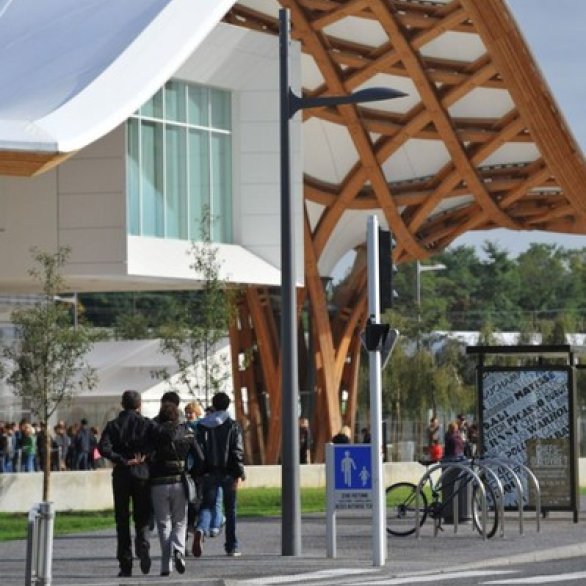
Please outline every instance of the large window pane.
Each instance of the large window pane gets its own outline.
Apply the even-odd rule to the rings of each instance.
[[[208,139],[208,133],[204,131],[190,130],[189,137],[189,186],[190,208],[190,239],[195,240],[201,240],[201,227],[202,213],[204,206],[209,205],[210,199],[209,152]]]
[[[188,235],[187,224],[187,168],[186,151],[187,147],[186,136],[186,128],[169,125],[166,132],[166,171],[165,175],[166,185],[166,228],[165,235],[169,238],[187,239]]]
[[[165,86],[165,119],[170,121],[185,122],[186,120],[186,89],[184,83],[174,81],[170,81]]]
[[[163,93],[160,89],[154,96],[141,107],[140,111],[140,115],[147,117],[154,118],[163,119]]]
[[[164,175],[163,158],[163,126],[159,124],[143,122],[141,135],[142,165],[142,180],[141,184],[142,200],[142,235],[164,237],[164,204],[163,179]]]
[[[190,85],[188,89],[188,123],[198,126],[209,126],[208,103],[208,98],[209,92],[207,88],[199,86]]]
[[[213,221],[211,235],[214,242],[232,242],[232,173],[231,150],[231,137],[225,134],[213,133],[211,138],[212,148],[212,187],[213,199],[211,204]]]
[[[214,89],[210,89],[210,96],[212,115],[212,127],[217,129],[230,130],[231,126],[231,95],[224,91]]]
[[[128,123],[128,169],[127,173],[128,229],[129,234],[184,239],[201,240],[203,210],[209,208],[214,226],[208,226],[210,238],[215,241],[232,242],[231,96],[228,92],[171,80],[145,104],[137,112]]]
[[[127,229],[130,234],[135,235],[140,235],[140,163],[139,158],[140,154],[139,141],[139,122],[135,119],[129,119],[127,127],[127,143],[128,147],[127,170]]]

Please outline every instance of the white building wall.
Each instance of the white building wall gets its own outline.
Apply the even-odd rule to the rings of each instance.
[[[3,291],[18,291],[31,281],[26,271],[32,266],[30,249],[35,246],[42,250],[54,250],[57,245],[57,204],[56,189],[57,183],[55,170],[29,179],[0,177],[0,277]]]
[[[72,252],[68,272],[91,277],[106,273],[120,275],[126,272],[127,247],[126,242],[126,151],[125,126],[120,126],[109,134],[81,151],[57,168],[59,244],[70,246]]]

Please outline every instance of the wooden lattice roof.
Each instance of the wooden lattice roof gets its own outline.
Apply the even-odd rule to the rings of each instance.
[[[411,0],[239,0],[225,19],[231,23],[277,34],[278,8],[290,8],[293,38],[301,42],[303,54],[302,72],[303,94],[310,96],[342,94],[371,86],[387,86],[406,91],[409,97],[373,105],[316,109],[304,112],[305,188],[306,209],[314,252],[323,274],[328,272],[346,250],[364,241],[365,222],[360,219],[378,208],[398,238],[398,259],[423,258],[443,248],[466,231],[504,227],[515,230],[541,230],[586,234],[586,166],[583,154],[569,130],[504,0],[415,1]]]

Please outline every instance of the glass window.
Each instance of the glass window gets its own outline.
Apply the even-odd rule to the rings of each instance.
[[[163,118],[163,93],[160,89],[154,96],[141,107],[140,112],[141,116],[153,118]]]
[[[209,208],[211,225],[205,227],[214,242],[232,242],[232,182],[231,95],[227,92],[175,80],[171,80],[146,103],[137,112],[128,122],[127,129],[128,158],[127,171],[128,230],[130,234],[182,239],[201,240],[204,209]]]
[[[215,89],[210,90],[212,117],[212,126],[219,129],[228,130],[231,128],[231,97],[228,93]]]
[[[166,225],[165,236],[169,238],[188,239],[187,221],[188,217],[187,196],[187,155],[186,128],[169,126],[166,133],[166,171],[165,175],[166,209]]]
[[[164,175],[163,158],[163,126],[154,123],[146,122],[141,125],[141,178],[142,228],[141,233],[146,236],[164,236],[164,198],[163,179]]]
[[[210,184],[209,161],[209,146],[208,135],[204,131],[196,130],[190,130],[189,138],[190,164],[190,171],[189,175],[190,179],[189,187],[190,201],[190,231],[192,239],[196,240],[200,240],[202,236],[202,223],[203,213],[206,205],[209,205]]]
[[[209,122],[208,108],[209,92],[207,88],[199,86],[190,85],[188,89],[188,123],[198,126],[208,126]]]
[[[232,179],[231,158],[231,136],[223,134],[212,134],[212,177],[213,195],[211,208],[212,216],[211,236],[213,241],[230,242],[232,237],[231,222],[232,215],[231,204]]]
[[[140,235],[140,166],[139,155],[140,151],[139,146],[139,122],[135,119],[129,119],[127,127],[128,154],[127,173],[127,212],[128,216],[127,221],[128,230],[130,234],[136,235]]]
[[[186,122],[186,89],[185,84],[177,82],[171,81],[165,85],[165,119],[169,121]]]

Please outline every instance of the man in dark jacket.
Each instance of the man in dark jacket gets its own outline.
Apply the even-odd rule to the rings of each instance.
[[[210,525],[215,505],[217,489],[222,487],[223,493],[224,514],[226,518],[226,538],[224,546],[227,556],[240,556],[239,544],[236,535],[236,496],[239,483],[245,479],[243,437],[241,426],[230,417],[227,411],[231,400],[226,393],[220,392],[214,395],[212,402],[214,411],[199,422],[196,431],[196,438],[204,454],[202,485],[203,499],[195,534],[192,551],[195,557],[200,557],[202,553],[202,545],[205,535],[209,535]]]
[[[143,574],[148,574],[151,566],[149,537],[150,491],[146,457],[151,451],[149,442],[153,423],[140,414],[141,400],[139,393],[128,389],[122,396],[122,411],[117,418],[107,423],[99,443],[99,452],[114,463],[112,479],[117,537],[117,557],[120,568],[119,577],[132,576],[132,555],[130,525],[130,504],[131,498],[135,530],[135,552],[140,561],[140,567]]]

